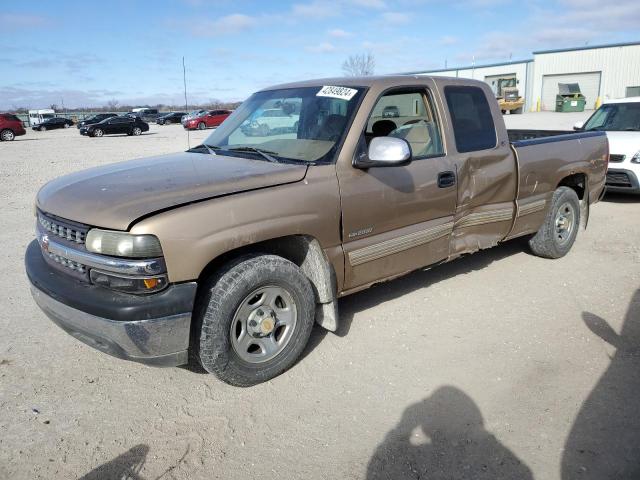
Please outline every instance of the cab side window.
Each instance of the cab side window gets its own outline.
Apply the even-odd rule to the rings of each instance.
[[[443,155],[444,153],[439,127],[430,98],[425,90],[403,89],[389,92],[381,97],[374,107],[370,116],[365,134],[365,138],[368,144],[373,137],[388,136],[406,139],[411,147],[413,159]]]
[[[447,86],[444,90],[445,96],[451,117],[457,151],[461,153],[495,148],[497,142],[494,122],[488,102],[483,90],[477,87],[459,86]]]

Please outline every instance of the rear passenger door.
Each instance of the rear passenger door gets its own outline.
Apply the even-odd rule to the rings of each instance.
[[[458,181],[457,205],[451,242],[451,255],[454,256],[493,246],[506,237],[511,227],[515,211],[514,202],[516,191],[517,177],[515,159],[510,147],[505,131],[501,128],[502,139],[497,133],[493,118],[499,118],[501,113],[489,87],[460,84],[444,86],[444,95],[451,126],[454,134],[449,143],[450,156],[456,170]]]

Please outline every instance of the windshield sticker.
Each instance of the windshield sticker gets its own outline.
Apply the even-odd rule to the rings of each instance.
[[[336,86],[323,86],[316,96],[336,98],[340,99],[349,100],[357,93],[357,90],[351,88]]]

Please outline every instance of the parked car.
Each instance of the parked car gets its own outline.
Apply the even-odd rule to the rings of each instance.
[[[607,101],[597,110],[592,115],[585,123],[579,122],[573,127],[576,131],[606,131],[610,147],[609,167],[607,173],[607,190],[612,192],[635,193],[640,193],[640,96]]]
[[[271,108],[261,112],[249,122],[243,126],[242,130],[245,135],[254,136],[256,135],[263,136],[274,134],[291,133],[297,131],[299,123],[299,115],[295,113],[288,113],[281,108]]]
[[[147,122],[155,121],[162,113],[158,112],[158,109],[152,108],[136,108],[126,114],[128,116],[132,118],[139,118],[144,121]]]
[[[609,143],[604,132],[577,133],[514,141],[520,132],[507,130],[490,86],[482,81],[443,77],[385,76],[338,79],[328,86],[321,80],[287,84],[255,93],[200,145],[186,152],[98,167],[48,182],[37,194],[37,238],[27,248],[25,263],[35,301],[50,318],[77,339],[117,357],[155,365],[182,365],[192,359],[227,383],[246,386],[269,380],[292,366],[304,350],[315,321],[330,331],[339,328],[338,298],[398,276],[497,245],[508,239],[526,236],[534,255],[557,259],[568,253],[577,238],[581,215],[600,199],[605,183]],[[242,124],[273,103],[273,98],[290,98],[300,104],[298,132],[285,138],[247,137],[240,131]],[[402,115],[414,119],[383,134],[368,125],[379,101],[387,103],[392,95]],[[522,284],[533,280],[523,271]]]
[[[185,119],[182,122],[184,128],[192,130],[195,129],[203,130],[207,128],[218,127],[232,112],[228,110],[210,110],[212,111],[207,111],[197,116]]]
[[[0,141],[12,141],[17,136],[21,136],[27,134],[24,128],[22,122],[16,115],[8,113],[0,113]]]
[[[156,123],[160,125],[168,125],[174,123],[181,123],[182,119],[186,115],[186,112],[170,112],[172,113],[167,113],[158,117]]]
[[[398,117],[400,116],[399,109],[396,105],[385,106],[382,113],[382,117]]]
[[[69,119],[61,117],[54,117],[43,121],[31,128],[35,131],[43,131],[61,128],[68,128],[74,125],[73,121]]]
[[[101,113],[85,119],[77,123],[77,128],[79,129],[83,127],[91,124],[98,123],[108,118],[116,117],[118,115],[114,113]]]
[[[106,119],[96,124],[91,124],[80,129],[80,134],[92,137],[102,137],[103,135],[118,134],[124,134],[138,136],[149,130],[149,125],[137,117],[118,116]]]

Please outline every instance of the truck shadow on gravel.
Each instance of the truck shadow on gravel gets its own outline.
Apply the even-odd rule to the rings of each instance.
[[[640,203],[640,195],[629,194],[619,193],[613,193],[609,192],[603,197],[603,201],[607,202],[616,203]]]
[[[145,463],[149,450],[148,445],[140,444],[133,447],[126,452],[116,457],[110,461],[99,466],[82,476],[79,480],[96,480],[113,479],[144,480],[140,473]]]
[[[406,409],[398,425],[386,435],[384,440],[377,448],[368,465],[366,480],[394,480],[414,478],[424,479],[513,480],[533,480],[532,471],[490,432],[485,429],[482,414],[473,400],[461,390],[452,386],[442,386],[430,396]]]
[[[636,290],[629,305],[620,334],[616,333],[606,320],[589,312],[583,312],[583,319],[589,330],[616,349],[609,366],[580,408],[566,442],[562,462],[562,480],[593,480],[610,479],[625,480],[640,479],[640,290]]]
[[[339,305],[340,325],[336,334],[341,337],[348,335],[354,315],[358,312],[372,308],[383,303],[456,276],[480,270],[495,262],[519,253],[528,252],[527,239],[519,238],[504,243],[494,248],[480,251],[470,255],[459,258],[451,262],[436,266],[428,270],[420,270],[394,280],[380,284],[371,288],[348,296],[341,299]],[[314,335],[320,329],[314,329]]]

